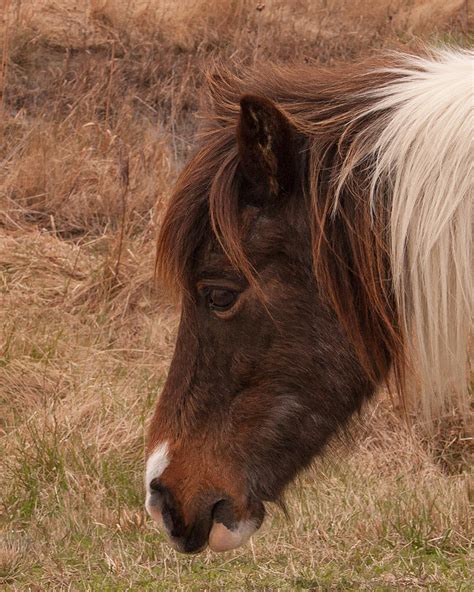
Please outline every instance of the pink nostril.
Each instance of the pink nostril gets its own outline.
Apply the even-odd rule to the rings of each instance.
[[[258,506],[258,510],[253,518],[245,520],[240,520],[236,518],[236,510],[234,505],[230,499],[222,499],[213,507],[213,525],[209,534],[209,546],[211,550],[218,552],[223,552],[232,550],[246,543],[252,535],[259,527],[263,519],[264,512],[263,505]]]
[[[258,526],[256,522],[252,520],[247,520],[237,524],[234,529],[229,529],[222,523],[216,523],[212,526],[208,541],[209,547],[212,551],[219,552],[229,551],[237,548],[243,545],[249,540],[252,535],[257,530]]]
[[[147,510],[151,518],[157,523],[160,528],[161,529],[165,530],[165,526],[163,521],[163,517],[161,511],[154,507],[148,507],[147,505]]]
[[[164,500],[163,489],[158,479],[153,479],[149,484],[149,489],[146,496],[145,506],[148,513],[153,520],[158,524],[160,528],[165,530],[165,526],[163,518],[163,510]]]

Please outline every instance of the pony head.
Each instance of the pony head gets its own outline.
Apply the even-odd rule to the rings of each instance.
[[[256,96],[243,96],[234,132],[234,141],[213,179],[210,189],[190,205],[189,189],[196,191],[195,177],[209,168],[209,145],[195,157],[183,174],[164,225],[161,242],[189,242],[190,251],[183,262],[182,312],[174,356],[165,388],[159,400],[149,434],[146,484],[148,512],[161,524],[178,550],[195,553],[207,545],[218,552],[242,545],[261,524],[264,514],[264,502],[278,500],[287,484],[323,448],[328,439],[361,404],[373,390],[373,383],[363,370],[352,345],[315,279],[312,251],[312,228],[308,221],[309,194],[305,185],[307,163],[302,142],[286,115],[272,101]],[[196,207],[205,197],[212,206],[203,216]],[[184,225],[188,228],[183,238],[169,235],[183,232]]]
[[[442,179],[435,180],[440,193],[406,195],[404,203],[392,189],[397,186],[397,164],[385,164],[396,180],[385,178],[381,166],[388,153],[400,158],[392,143],[402,144],[407,136],[398,120],[397,93],[408,93],[399,105],[425,92],[415,75],[421,67],[417,62],[407,86],[396,82],[407,75],[407,68],[351,68],[347,72],[319,73],[316,79],[312,70],[257,72],[249,82],[214,77],[211,84],[215,102],[202,146],[180,176],[166,214],[159,239],[158,266],[161,277],[177,288],[181,297],[181,320],[169,375],[150,425],[147,448],[146,507],[179,551],[196,552],[208,546],[217,552],[241,546],[263,522],[265,502],[278,501],[289,483],[348,421],[393,369],[396,384],[402,391],[407,363],[407,343],[413,314],[415,328],[424,324],[416,309],[430,310],[438,259],[444,264],[456,251],[448,239],[436,244],[433,251],[413,261],[409,286],[394,277],[393,246],[411,255],[417,237],[402,236],[393,221],[394,210],[408,219],[406,210],[416,199],[438,205],[439,216],[415,215],[417,233],[438,219],[437,236],[454,236],[467,199],[463,184],[448,208],[443,205]],[[441,285],[459,285],[459,295],[471,290],[462,258],[452,265],[453,281]],[[460,339],[464,309],[455,292],[456,314],[455,349],[465,347]],[[408,105],[407,112],[422,129],[424,110],[416,112]],[[446,140],[455,127],[452,121],[436,132]],[[392,122],[395,132],[383,145],[379,141]],[[440,326],[450,326],[445,317],[432,330],[438,340]],[[431,156],[432,176],[443,168]],[[426,283],[426,264],[428,260],[433,284]],[[370,92],[366,89],[392,89],[392,94]],[[421,146],[416,158],[423,158],[428,149]],[[466,149],[456,136],[456,151]],[[459,363],[449,366],[459,378]],[[429,137],[419,132],[412,141]],[[469,236],[464,226],[457,235]],[[437,99],[432,106],[445,110]],[[443,149],[454,155],[447,142]]]

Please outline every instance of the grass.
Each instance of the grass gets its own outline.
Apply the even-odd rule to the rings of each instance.
[[[175,0],[96,1],[40,0],[34,3],[4,0],[0,23],[0,432],[1,521],[0,586],[9,590],[460,590],[471,590],[472,539],[469,440],[455,415],[446,419],[436,438],[427,442],[416,425],[409,431],[387,398],[380,398],[356,427],[356,444],[339,443],[288,491],[288,518],[274,508],[263,531],[248,547],[220,557],[209,553],[189,558],[174,553],[144,514],[142,481],[144,430],[165,378],[173,347],[178,312],[153,279],[154,238],[166,198],[179,170],[192,149],[203,67],[217,59],[242,65],[261,60],[314,60],[327,65],[341,59],[351,60],[382,47],[416,47],[425,40],[471,43],[465,2],[357,0],[274,2]]]

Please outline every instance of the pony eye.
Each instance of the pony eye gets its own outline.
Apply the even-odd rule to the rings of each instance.
[[[211,310],[220,311],[225,311],[231,308],[235,302],[237,298],[237,292],[231,291],[232,290],[220,289],[214,288],[209,291],[208,296],[208,305]]]

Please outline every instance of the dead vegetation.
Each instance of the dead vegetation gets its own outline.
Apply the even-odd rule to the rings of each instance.
[[[269,528],[250,547],[223,559],[209,554],[199,558],[178,558],[143,515],[142,460],[144,426],[161,387],[172,351],[177,312],[153,280],[154,240],[160,212],[181,165],[192,149],[203,69],[214,59],[241,66],[265,59],[314,61],[329,64],[341,59],[350,60],[383,47],[416,47],[427,41],[470,43],[467,4],[462,1],[360,0],[229,1],[177,0],[4,0],[0,8],[0,401],[2,545],[0,549],[1,584],[15,590],[224,590],[390,590],[394,589],[469,590],[469,440],[454,418],[447,418],[436,441],[427,443],[405,428],[387,402],[380,403],[366,416],[355,454],[334,452],[296,486],[287,499],[291,522],[275,511]]]

